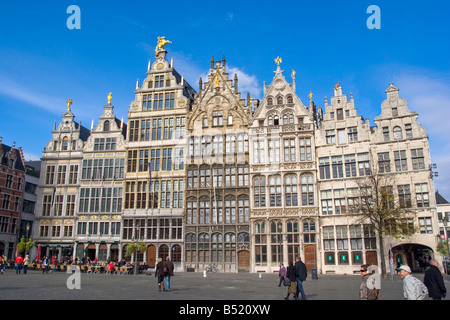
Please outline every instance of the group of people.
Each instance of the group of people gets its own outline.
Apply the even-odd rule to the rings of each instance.
[[[410,267],[406,265],[400,265],[396,270],[401,278],[403,283],[403,295],[406,300],[424,300],[428,296],[434,300],[440,300],[446,297],[446,289],[442,274],[438,267],[439,265],[437,259],[431,259],[429,262],[429,268],[425,271],[424,280],[423,282],[412,275],[412,272]],[[359,299],[362,300],[375,300],[379,299],[379,293],[381,291],[372,284],[368,286],[368,282],[372,273],[368,270],[370,265],[362,265],[360,270],[362,278],[362,282],[360,286]]]
[[[441,271],[439,269],[439,262],[435,259],[429,260],[429,267],[425,272],[424,280],[423,282],[413,276],[410,267],[406,265],[402,265],[396,269],[403,282],[403,295],[406,300],[421,300],[425,299],[427,295],[434,300],[440,300],[445,298],[447,292]],[[283,285],[288,287],[287,295],[284,299],[288,300],[292,293],[295,300],[299,300],[301,295],[301,300],[306,300],[306,296],[304,291],[303,284],[307,277],[307,270],[306,265],[302,262],[300,257],[297,256],[295,264],[291,260],[287,268],[281,263],[279,273],[279,288]],[[360,272],[362,279],[360,287],[358,300],[376,300],[380,299],[380,290],[373,281],[375,281],[371,276],[373,272],[368,264],[361,266]],[[370,279],[371,283],[368,282]]]
[[[304,291],[303,284],[307,277],[307,268],[305,264],[301,260],[300,256],[297,256],[295,264],[290,260],[286,269],[282,263],[280,267],[279,274],[280,280],[279,287],[283,284],[288,287],[287,296],[283,299],[289,300],[290,294],[293,294],[293,300],[305,300],[307,299]]]

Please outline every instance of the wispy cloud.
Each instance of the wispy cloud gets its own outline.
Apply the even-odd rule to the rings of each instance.
[[[252,97],[257,98],[261,98],[261,86],[258,81],[257,77],[254,75],[248,74],[243,71],[237,67],[229,66],[229,67],[227,71],[234,79],[234,74],[237,74],[238,80],[238,88],[241,93],[248,92]]]
[[[58,114],[59,112],[57,107],[65,104],[64,100],[55,97],[32,91],[29,87],[22,85],[12,80],[6,78],[0,75],[0,94],[1,94],[14,99],[53,113]]]
[[[440,193],[448,198],[450,195],[450,141],[448,138],[450,132],[447,119],[450,119],[450,110],[449,106],[450,96],[450,75],[440,75],[422,70],[414,70],[396,75],[396,79],[395,86],[400,88],[400,96],[406,99],[408,107],[411,111],[416,111],[419,115],[418,120],[427,131],[429,137],[430,147],[431,161],[437,164],[438,177],[434,179],[436,189],[439,189]]]

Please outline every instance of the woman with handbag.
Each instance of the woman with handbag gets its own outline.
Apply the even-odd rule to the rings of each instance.
[[[166,269],[164,263],[162,262],[162,258],[158,258],[158,262],[156,266],[155,278],[156,277],[157,277],[158,285],[159,292],[161,292],[161,288],[164,291],[166,291],[164,283],[164,278],[166,273]]]
[[[283,299],[288,300],[291,293],[294,295],[294,299],[296,299],[297,288],[296,277],[296,272],[294,264],[293,266],[293,261],[289,261],[289,263],[288,267],[286,271],[285,281],[284,285],[288,287],[288,291],[287,296]]]

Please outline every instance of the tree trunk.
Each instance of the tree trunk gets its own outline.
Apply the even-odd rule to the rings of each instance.
[[[379,242],[380,250],[379,248],[380,254],[381,272],[380,274],[384,277],[386,277],[386,266],[385,262],[384,245],[383,237],[380,233],[379,235]]]

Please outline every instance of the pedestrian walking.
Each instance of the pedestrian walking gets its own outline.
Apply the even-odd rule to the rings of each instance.
[[[6,264],[6,260],[3,254],[1,257],[0,255],[0,274],[4,274],[4,272]]]
[[[296,299],[299,299],[299,294],[301,294],[301,296],[302,300],[306,300],[306,297],[303,286],[303,281],[306,281],[307,275],[307,268],[305,264],[301,261],[301,257],[297,256],[295,265],[296,273],[297,292]]]
[[[20,274],[21,272],[22,267],[24,259],[23,258],[21,255],[18,255],[15,260],[16,268],[16,274]]]
[[[57,257],[55,256],[54,255],[51,261],[52,267],[52,273],[55,273],[57,264]]]
[[[370,271],[368,270],[369,266],[370,265],[366,264],[361,266],[360,273],[362,278],[362,282],[360,286],[359,295],[358,299],[361,300],[377,300],[379,295],[379,291],[375,288],[375,280],[372,279],[371,287],[373,287],[373,289],[369,288],[367,283],[371,275]]]
[[[162,258],[158,258],[158,262],[156,266],[155,275],[156,278],[157,276],[158,290],[159,292],[163,291],[164,292],[166,291],[165,284],[164,285],[165,270],[164,261],[163,263]]]
[[[26,256],[23,262],[23,266],[24,274],[27,274],[28,264],[29,266],[30,260],[29,255],[26,255]]]
[[[47,256],[45,256],[43,262],[43,273],[44,273],[48,274],[49,266],[49,261]]]
[[[284,264],[280,264],[279,273],[279,285],[278,285],[280,288],[285,279],[286,273],[286,266],[285,268]]]
[[[166,270],[164,280],[165,280],[165,284],[166,292],[170,292],[170,280],[173,275],[174,268],[174,264],[173,263],[170,259],[168,255],[164,264]]]
[[[439,263],[436,259],[430,259],[430,267],[425,273],[424,279],[424,283],[427,288],[429,293],[429,297],[435,300],[440,300],[446,296],[446,289],[443,278],[442,274],[438,267]]]
[[[293,261],[289,261],[288,266],[286,270],[286,281],[290,282],[288,287],[288,291],[287,296],[283,299],[288,300],[289,300],[290,293],[294,295],[294,299],[296,299],[297,295],[297,290],[296,273],[296,269],[293,263]]]
[[[428,292],[427,288],[420,280],[415,277],[411,275],[411,270],[409,266],[405,265],[401,265],[400,267],[396,269],[403,281],[403,294],[405,299],[410,300],[424,300]]]

